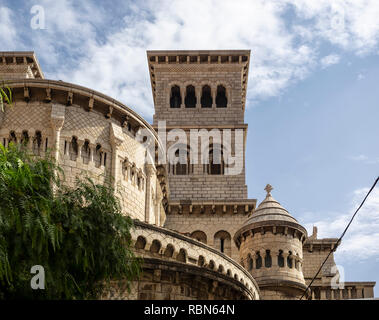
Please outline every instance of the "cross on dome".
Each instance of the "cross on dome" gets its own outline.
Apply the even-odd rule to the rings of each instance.
[[[273,189],[273,187],[269,184],[268,183],[264,189],[267,193],[267,197],[268,196],[272,195],[270,193]]]

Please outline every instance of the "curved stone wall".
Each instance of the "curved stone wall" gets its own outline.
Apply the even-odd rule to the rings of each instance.
[[[147,163],[145,159],[147,148],[138,135],[143,128],[159,148],[155,131],[152,127],[130,109],[109,97],[88,89],[59,81],[28,79],[7,81],[8,86],[12,89],[14,101],[13,106],[6,106],[4,112],[0,112],[0,142],[7,146],[10,142],[25,142],[30,151],[37,155],[42,156],[47,152],[51,152],[64,171],[65,184],[73,185],[77,176],[90,175],[97,183],[103,183],[107,178],[114,185],[121,201],[123,212],[136,219],[163,226],[168,193],[168,185],[164,167],[158,167],[153,163]]]
[[[216,250],[200,242],[173,231],[140,222],[135,220],[135,229],[132,234],[136,254],[144,259],[143,273],[139,281],[133,284],[132,294],[126,297],[132,299],[244,299],[254,300],[259,299],[260,294],[258,286],[253,277],[239,264],[232,259]],[[115,299],[126,298],[115,290],[106,297]]]

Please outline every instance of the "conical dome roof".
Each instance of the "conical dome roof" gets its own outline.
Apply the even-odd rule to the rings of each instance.
[[[253,213],[249,219],[244,223],[244,226],[254,223],[266,221],[281,221],[290,222],[298,224],[297,220],[293,217],[290,214],[286,209],[281,206],[279,202],[274,199],[271,194],[272,187],[268,184],[265,189],[267,192],[266,198],[264,199]]]

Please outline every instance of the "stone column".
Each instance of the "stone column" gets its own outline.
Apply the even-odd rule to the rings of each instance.
[[[196,108],[199,109],[201,108],[201,98],[202,90],[201,86],[197,86],[195,87],[196,101]]]
[[[54,104],[52,105],[51,116],[51,123],[53,131],[54,147],[54,158],[56,162],[57,165],[59,161],[60,139],[60,133],[64,123],[65,117],[65,106],[58,104]]]
[[[152,177],[155,171],[154,165],[150,164],[145,164],[146,180],[145,202],[145,222],[149,223],[150,221],[150,209],[153,204],[151,200],[151,193]]]
[[[82,148],[84,144],[84,141],[82,140],[77,140],[78,148],[77,160],[76,161],[80,163],[83,163],[82,154]]]
[[[215,109],[216,107],[216,99],[217,91],[217,87],[213,87],[212,85],[211,89],[212,103],[212,108]]]

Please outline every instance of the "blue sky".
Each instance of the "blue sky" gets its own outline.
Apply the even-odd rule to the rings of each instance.
[[[152,121],[153,105],[145,51],[155,49],[251,49],[246,121],[249,125],[247,160],[247,182],[250,197],[262,200],[265,194],[264,187],[268,182],[274,186],[273,195],[311,232],[313,224],[319,226],[319,237],[339,237],[355,209],[379,173],[379,91],[377,85],[379,72],[379,1],[331,0],[307,1],[302,0],[252,1],[141,1],[136,3],[125,1],[38,1],[0,0],[0,18],[1,50],[34,50],[47,78],[64,80],[93,88],[118,99],[143,115],[148,121]],[[379,192],[377,187],[352,225],[336,255],[336,263],[344,268],[345,280],[379,280]],[[31,9],[36,5],[43,9],[45,17],[45,28],[41,30],[31,28]]]

